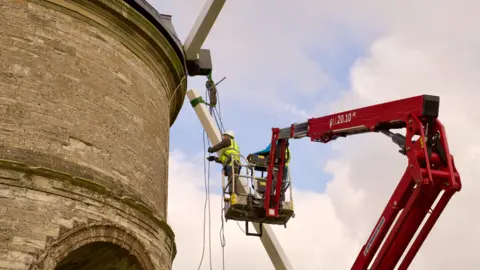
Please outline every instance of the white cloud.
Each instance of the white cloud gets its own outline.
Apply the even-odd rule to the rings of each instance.
[[[197,269],[202,254],[203,228],[205,193],[204,184],[203,157],[188,158],[180,152],[172,152],[170,156],[169,183],[169,222],[176,234],[176,240],[178,252],[177,257],[174,262],[174,269]],[[247,268],[255,269],[259,264],[268,265],[268,258],[265,252],[258,244],[256,239],[243,236],[236,223],[229,221],[225,227],[226,247],[225,251],[226,261],[226,269]],[[212,263],[214,269],[221,269],[222,263],[222,250],[220,244],[220,218],[221,210],[220,203],[221,199],[220,195],[210,194],[211,222],[211,231]],[[206,248],[202,269],[209,269],[208,222],[206,228]],[[218,173],[210,179],[212,183],[220,183],[220,177]],[[218,171],[218,166],[211,166],[212,171]]]
[[[339,255],[349,257],[354,256],[360,245],[352,242],[346,226],[342,224],[336,216],[336,212],[329,197],[317,193],[294,190],[296,213],[297,217],[291,220],[286,230],[280,226],[274,227],[276,234],[296,269],[346,269],[351,263],[347,260],[341,259]],[[187,158],[183,153],[175,151],[170,154],[169,187],[169,222],[176,234],[176,240],[178,251],[177,257],[174,262],[174,269],[197,269],[202,253],[203,229],[203,217],[205,194],[203,185],[204,181],[202,157]],[[274,269],[258,237],[246,237],[235,221],[228,221],[225,225],[226,247],[225,252],[226,269]],[[221,224],[220,215],[220,195],[211,194],[211,215],[212,259],[213,269],[222,269],[222,253],[219,234]],[[207,241],[204,261],[201,269],[209,269],[208,242],[208,222],[207,225]],[[211,182],[220,183],[219,173],[212,177]],[[212,166],[212,170],[219,170],[219,166]],[[239,223],[241,228],[244,229],[244,223]],[[316,254],[321,256],[311,256]]]
[[[327,25],[319,23],[325,19],[317,16],[316,10],[319,5],[314,1],[306,1],[301,5],[291,1],[282,1],[281,5],[275,1],[228,1],[203,46],[211,50],[214,68],[214,79],[227,78],[220,87],[222,102],[234,101],[252,106],[265,106],[264,111],[284,113],[283,108],[290,98],[307,97],[336,85],[335,81],[325,72],[320,64],[312,58],[312,53],[307,53],[306,49],[317,51],[328,45],[316,46],[322,43],[332,43],[326,41],[325,37],[333,38],[334,33]],[[185,0],[169,1],[151,0],[152,4],[163,12],[171,12],[173,16],[173,21],[182,40],[186,37],[205,1]],[[303,27],[308,24],[317,26],[313,34],[310,29]]]
[[[475,269],[480,262],[476,254],[480,237],[478,229],[480,217],[474,207],[476,205],[475,192],[480,190],[480,184],[474,180],[476,175],[472,168],[480,162],[477,148],[479,144],[474,138],[480,135],[478,124],[480,120],[476,106],[477,89],[480,85],[475,77],[468,75],[479,71],[480,65],[469,64],[453,57],[456,51],[437,51],[428,46],[412,45],[416,42],[409,42],[408,38],[401,38],[390,36],[376,41],[368,58],[358,62],[352,71],[352,92],[347,100],[333,106],[340,108],[376,103],[425,93],[439,95],[441,99],[440,118],[446,127],[451,150],[456,159],[456,164],[464,183],[464,188],[460,193],[456,194],[426,241],[412,267],[416,269]],[[339,216],[343,217],[343,222],[353,222],[362,228],[372,227],[376,219],[399,179],[405,167],[405,160],[396,152],[392,143],[388,146],[388,139],[378,143],[379,135],[352,139],[356,143],[355,147],[336,147],[343,157],[334,162],[349,165],[352,173],[344,177],[337,177],[330,185],[330,189],[342,189],[347,186],[359,189],[367,195],[359,202],[364,210],[354,211],[348,207],[339,208]],[[339,195],[331,198],[336,206],[350,202],[350,198]],[[447,37],[443,42],[450,42]]]
[[[441,96],[440,118],[446,127],[451,150],[464,184],[463,190],[454,196],[413,262],[411,269],[439,270],[462,269],[477,269],[480,261],[476,253],[480,244],[480,219],[475,192],[480,190],[476,169],[480,161],[480,111],[477,104],[480,94],[480,58],[479,1],[399,1],[394,4],[380,1],[325,1],[227,1],[226,8],[206,45],[214,52],[216,74],[228,76],[221,89],[226,92],[223,110],[236,101],[281,102],[280,110],[289,109],[302,115],[302,104],[294,104],[288,99],[298,94],[307,96],[329,84],[331,79],[322,67],[306,54],[305,50],[317,46],[327,50],[340,40],[327,29],[332,20],[358,33],[358,41],[369,44],[369,54],[351,66],[351,88],[340,100],[328,105],[332,112],[427,93]],[[297,215],[286,230],[279,228],[277,233],[296,269],[348,269],[371,231],[406,166],[406,158],[398,154],[396,146],[377,133],[333,142],[338,158],[332,159],[324,169],[334,175],[325,194],[295,192]],[[177,153],[172,153],[170,167],[169,218],[176,232],[179,252],[175,262],[175,269],[195,269],[201,252],[203,200],[201,162],[192,163]],[[273,269],[258,239],[244,236],[235,223],[229,222],[226,227],[227,243],[227,269]],[[184,30],[188,30],[201,6],[197,0],[194,8],[185,8],[190,1],[185,0],[172,3],[177,26],[185,18]],[[212,196],[212,245],[215,262],[214,269],[219,269],[220,250],[218,242],[219,216],[219,196]],[[278,92],[278,86],[297,83],[294,93]]]

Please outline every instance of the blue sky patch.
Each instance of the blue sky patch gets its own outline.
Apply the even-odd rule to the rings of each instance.
[[[339,98],[343,92],[349,89],[349,75],[350,69],[357,59],[364,55],[364,49],[349,30],[338,25],[334,25],[330,30],[332,34],[328,43],[335,42],[335,46],[312,46],[303,50],[306,56],[320,66],[325,74],[318,74],[329,78],[329,83],[316,85],[317,89],[296,89],[296,78],[286,77],[267,83],[275,86],[275,104],[249,103],[248,100],[254,100],[256,96],[250,96],[238,102],[231,94],[232,91],[241,91],[242,87],[247,87],[265,82],[248,81],[241,85],[232,86],[230,82],[219,84],[218,89],[220,94],[221,110],[224,125],[226,129],[233,129],[237,136],[236,140],[244,156],[263,149],[270,143],[272,127],[286,127],[293,123],[306,121],[310,117],[319,117],[318,113],[327,114],[328,112],[321,110],[321,106]],[[291,152],[292,156],[291,167],[292,180],[296,188],[323,192],[331,176],[323,171],[323,167],[332,156],[331,144],[311,143],[308,137],[298,140],[291,140]],[[178,149],[192,156],[203,152],[202,128],[187,98],[182,109],[170,132],[171,150]],[[204,96],[205,90],[205,77],[189,78],[188,89],[195,88]],[[214,70],[214,80],[219,80],[224,76],[229,77],[223,70]],[[221,167],[217,164],[213,164],[212,169],[220,171]],[[213,50],[212,55],[214,63],[218,57]],[[307,82],[303,87],[309,87]]]

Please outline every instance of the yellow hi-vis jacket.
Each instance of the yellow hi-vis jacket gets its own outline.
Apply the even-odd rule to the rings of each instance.
[[[286,151],[285,162],[285,166],[288,166],[290,161],[290,157],[291,158],[289,149],[287,146]]]
[[[289,147],[286,147],[284,162],[285,162],[285,167],[287,167],[289,165],[290,161],[291,158],[290,153]],[[277,148],[276,149],[277,153],[281,151],[281,148],[279,144],[277,144]],[[276,154],[276,157],[280,156]]]
[[[231,165],[234,161],[240,162],[240,150],[234,139],[230,139],[231,144],[229,147],[221,149],[221,154],[219,158],[219,161],[225,166]]]

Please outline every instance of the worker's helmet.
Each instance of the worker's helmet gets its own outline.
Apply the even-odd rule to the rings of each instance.
[[[232,130],[228,130],[224,132],[223,135],[227,135],[231,137],[232,138],[236,137],[235,136],[234,132]]]

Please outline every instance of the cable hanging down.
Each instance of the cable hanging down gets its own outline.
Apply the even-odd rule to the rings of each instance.
[[[204,129],[203,132],[204,164],[204,169],[205,187],[206,195],[204,209],[204,219],[203,240],[203,244],[202,255],[200,263],[197,270],[199,270],[202,264],[204,256],[205,250],[205,233],[206,211],[208,205],[209,246],[209,250],[210,270],[212,270],[211,245],[211,221],[210,198],[210,163],[208,163],[208,170],[206,163],[206,149],[205,136],[206,132]],[[221,113],[216,109],[217,103],[220,109],[220,104],[218,94],[216,90],[216,86],[223,81],[225,77],[222,80],[215,84],[212,79],[210,73],[207,78],[206,87],[205,100],[204,104],[210,107],[210,114],[214,118],[216,123],[219,130],[223,133],[224,131],[223,123],[221,117]],[[221,216],[220,241],[222,248],[222,260],[223,270],[225,269],[225,254],[224,250],[226,245],[226,241],[224,233],[224,194],[222,191],[221,202]],[[209,147],[210,143],[207,139]]]
[[[224,132],[225,130],[222,119],[221,108],[221,101],[219,93],[216,88],[222,81],[226,79],[224,76],[219,82],[215,83],[214,82],[211,76],[211,72],[207,77],[206,88],[206,96],[205,94],[207,100],[206,105],[210,106],[210,113],[214,118],[216,122],[217,126],[221,132]],[[224,208],[225,207],[224,202],[222,197],[222,229],[223,227],[224,218],[225,213]],[[241,231],[245,234],[244,229],[240,225],[237,220],[237,225]],[[224,236],[221,236],[222,247],[224,247]],[[218,105],[218,111],[216,106]],[[223,197],[223,191],[222,194]]]
[[[211,249],[211,217],[210,212],[211,214],[210,207],[210,192],[209,188],[210,184],[209,182],[210,178],[210,165],[208,165],[208,170],[207,172],[206,157],[206,150],[205,135],[206,133],[204,129],[203,131],[203,140],[204,162],[204,171],[205,193],[204,213],[203,228],[203,241],[202,254],[200,262],[198,268],[198,270],[200,270],[201,265],[202,265],[205,253],[205,232],[206,228],[205,227],[206,219],[207,205],[208,207],[208,211],[209,237],[209,262],[210,270],[212,270]]]

